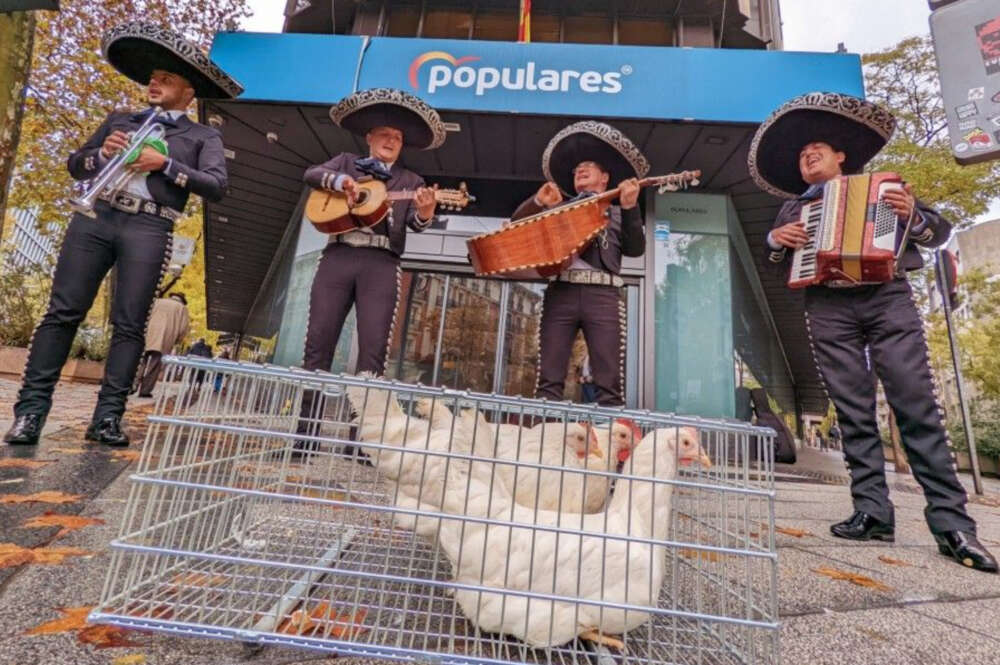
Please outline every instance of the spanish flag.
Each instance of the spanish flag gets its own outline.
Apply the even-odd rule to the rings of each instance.
[[[518,31],[518,42],[531,42],[530,29],[531,0],[520,0],[519,22]]]

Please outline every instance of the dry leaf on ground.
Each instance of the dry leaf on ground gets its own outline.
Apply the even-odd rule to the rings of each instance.
[[[54,448],[49,451],[55,453],[68,454],[82,454],[93,451],[88,449],[80,447],[75,447],[71,448]]]
[[[115,658],[110,665],[144,665],[146,662],[146,654],[138,653],[136,654],[129,654]]]
[[[320,626],[314,619],[314,617],[322,617],[329,613],[329,604],[325,601],[318,604],[312,611],[308,612],[304,609],[300,609],[295,611],[279,625],[277,632],[285,634],[298,635],[304,635],[312,632]]]
[[[50,459],[40,460],[17,458],[5,458],[0,460],[0,468],[17,468],[34,469],[42,467],[55,461]]]
[[[810,570],[815,573],[829,577],[835,580],[840,580],[847,581],[856,585],[881,591],[892,591],[891,587],[866,576],[836,569],[824,566]]]
[[[25,548],[12,543],[0,543],[0,568],[7,568],[22,565],[28,563],[35,563],[49,565],[62,563],[64,559],[70,556],[91,556],[94,552],[72,547],[51,547]]]
[[[27,631],[25,635],[32,635],[49,634],[83,629],[86,625],[86,617],[93,608],[92,606],[87,606],[83,607],[57,608],[63,616],[59,618],[39,625]]]
[[[129,449],[127,450],[116,450],[112,452],[112,457],[115,459],[124,460],[130,462],[139,460],[141,455],[140,451]]]
[[[810,537],[814,535],[811,532],[804,530],[792,528],[776,527],[775,530],[778,533],[789,536],[799,538],[808,536]]]
[[[333,619],[334,624],[329,634],[336,638],[347,638],[352,639],[369,630],[368,626],[363,625],[363,621],[366,615],[366,609],[360,608],[353,614],[345,613],[338,615]]]
[[[878,560],[886,564],[891,565],[907,567],[913,567],[914,564],[900,559],[896,559],[885,555],[879,555]]]
[[[57,491],[42,491],[31,494],[6,494],[0,495],[0,504],[41,503],[49,503],[58,504],[73,503],[78,501],[84,496],[76,494],[72,495]]]
[[[61,514],[48,511],[42,515],[31,518],[22,524],[22,527],[37,528],[56,526],[63,527],[54,537],[59,538],[71,531],[93,525],[101,525],[105,524],[104,520],[76,515]]]
[[[105,625],[92,625],[84,628],[77,633],[78,640],[83,643],[94,645],[97,648],[109,648],[142,646],[141,644],[130,640],[131,632],[117,626]]]
[[[694,559],[696,558],[712,562],[717,562],[722,560],[722,556],[720,553],[713,551],[686,549],[677,550],[679,555],[689,559]]]

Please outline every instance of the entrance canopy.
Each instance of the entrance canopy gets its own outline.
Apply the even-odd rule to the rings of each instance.
[[[758,269],[804,409],[824,410],[826,402],[808,347],[800,297],[785,288],[781,277],[768,270],[760,249],[781,201],[756,188],[746,168],[747,149],[755,128],[779,104],[805,91],[825,90],[863,96],[860,59],[855,55],[732,50],[358,37],[339,35],[219,33],[210,56],[247,88],[240,101],[203,103],[203,117],[222,126],[229,167],[229,190],[222,202],[206,205],[205,236],[209,327],[270,337],[273,326],[250,317],[283,246],[300,222],[303,170],[344,150],[363,152],[363,144],[331,123],[328,107],[356,89],[396,87],[415,93],[440,111],[450,130],[444,147],[432,152],[404,151],[400,161],[432,182],[451,187],[464,180],[478,200],[468,214],[505,217],[537,187],[542,178],[540,158],[548,139],[563,126],[582,117],[604,119],[626,133],[648,155],[654,175],[685,169],[702,169],[702,191],[730,195],[750,245],[757,254]]]

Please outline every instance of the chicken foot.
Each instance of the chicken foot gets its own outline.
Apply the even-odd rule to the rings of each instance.
[[[625,652],[625,645],[623,641],[617,638],[601,633],[596,629],[590,629],[579,634],[578,637],[583,640],[594,642],[608,647],[612,647],[622,652]]]

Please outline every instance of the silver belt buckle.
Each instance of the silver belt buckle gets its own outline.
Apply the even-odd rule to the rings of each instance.
[[[150,201],[142,201],[141,205],[141,209],[144,213],[156,216],[158,213],[157,206],[154,202]]]
[[[122,193],[118,193],[114,197],[113,203],[115,207],[122,211],[133,214],[138,213],[142,200],[137,197]]]

